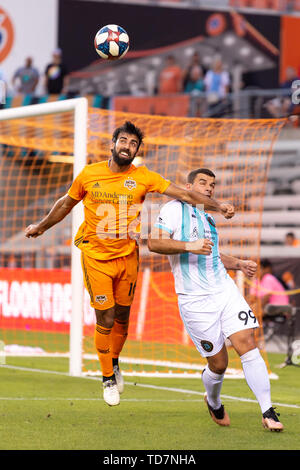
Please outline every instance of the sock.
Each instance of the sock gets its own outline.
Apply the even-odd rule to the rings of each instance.
[[[272,406],[271,404],[270,383],[267,368],[265,363],[257,347],[254,349],[249,351],[241,356],[241,360],[245,378],[249,387],[252,391],[256,397],[261,408],[262,414],[266,411]]]
[[[119,366],[119,358],[112,358],[113,368],[115,366]]]
[[[110,344],[113,361],[113,365],[118,365],[118,359],[123,347],[128,335],[129,320],[125,321],[114,320],[114,324],[110,338]]]
[[[111,329],[103,327],[98,324],[96,324],[94,336],[94,341],[100,363],[103,377],[105,378],[110,377],[114,375],[112,363],[112,357],[110,349],[110,341]]]
[[[206,390],[207,394],[207,399],[210,406],[214,409],[219,409],[222,405],[220,395],[221,389],[223,382],[224,374],[217,374],[211,371],[208,366],[204,370],[202,374],[202,380]]]

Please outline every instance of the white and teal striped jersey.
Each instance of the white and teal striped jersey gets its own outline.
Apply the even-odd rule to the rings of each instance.
[[[168,255],[175,282],[175,289],[177,294],[201,295],[214,293],[222,291],[231,278],[228,274],[221,260],[218,245],[218,236],[214,219],[211,215],[188,204],[176,200],[172,200],[163,206],[156,221],[155,226],[170,233],[172,239],[184,241],[195,241],[200,238],[206,238],[212,240],[214,244],[211,255],[199,255],[191,253]]]

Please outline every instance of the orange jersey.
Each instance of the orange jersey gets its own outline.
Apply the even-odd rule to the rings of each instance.
[[[164,193],[170,184],[170,182],[157,173],[149,170],[144,166],[136,167],[132,164],[127,172],[115,173],[111,171],[106,161],[88,165],[79,173],[68,192],[69,196],[74,199],[83,201],[85,218],[76,235],[74,243],[89,257],[101,260],[108,260],[128,255],[133,252],[136,247],[136,241],[129,236],[134,227],[138,226],[141,207],[147,193],[152,192]]]

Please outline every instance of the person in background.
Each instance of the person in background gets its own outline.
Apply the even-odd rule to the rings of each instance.
[[[230,88],[230,78],[229,73],[225,70],[221,59],[217,58],[214,62],[212,67],[206,74],[204,80],[205,85],[205,89],[207,93],[207,98],[209,114],[215,117],[221,116],[223,113],[226,106],[226,98]]]
[[[161,94],[169,94],[178,93],[182,92],[183,86],[183,80],[182,82],[183,75],[182,70],[176,62],[174,55],[169,55],[166,59],[166,66],[162,70],[159,76],[158,93]]]
[[[12,79],[12,86],[16,89],[17,93],[24,94],[34,94],[39,80],[39,71],[33,65],[33,60],[31,57],[27,57],[24,66],[19,67],[15,72]]]
[[[250,290],[250,303],[254,302],[257,298],[261,299],[262,311],[267,304],[278,305],[289,305],[289,297],[285,293],[285,287],[280,281],[273,273],[273,267],[271,262],[267,259],[261,261],[261,266],[259,278],[255,280],[253,285]],[[278,292],[282,292],[282,294],[278,294]]]
[[[62,53],[61,49],[55,49],[52,56],[52,62],[47,65],[45,71],[45,89],[48,94],[59,94],[63,92],[66,88],[68,84],[67,70],[62,60]]]
[[[209,93],[215,93],[219,99],[224,99],[229,92],[230,80],[229,73],[225,70],[221,59],[217,58],[214,62],[212,68],[207,71],[204,81],[205,81],[206,91]]]
[[[300,245],[300,240],[296,239],[295,234],[293,232],[289,232],[285,235],[285,239],[284,244],[287,246],[299,247]]]
[[[184,90],[187,94],[188,93],[195,95],[200,92],[204,91],[205,87],[203,77],[202,68],[198,65],[194,65],[191,69],[187,77],[186,84]]]
[[[285,78],[287,79],[280,84],[280,90],[289,90],[288,95],[283,96],[279,96],[267,102],[265,105],[266,108],[272,117],[278,118],[286,116],[292,113],[295,105],[292,102],[291,97],[293,90],[292,85],[295,80],[300,80],[294,67],[287,67],[285,73]]]
[[[191,57],[190,63],[189,64],[183,73],[183,87],[186,88],[186,86],[190,78],[191,71],[196,67],[198,67],[203,78],[204,74],[205,76],[206,71],[201,63],[201,59],[199,53],[195,51]]]

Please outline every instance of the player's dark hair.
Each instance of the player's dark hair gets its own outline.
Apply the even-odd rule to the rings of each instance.
[[[144,134],[141,129],[136,126],[131,122],[130,121],[126,121],[123,125],[115,129],[112,138],[112,142],[116,142],[119,136],[119,134],[123,132],[129,134],[134,135],[138,138],[139,142],[138,147],[138,149],[143,141],[144,135]]]
[[[215,178],[215,174],[210,170],[206,168],[200,168],[190,172],[187,177],[187,183],[193,184],[197,175],[200,173],[205,174],[208,176]]]

